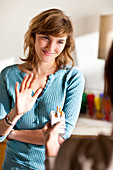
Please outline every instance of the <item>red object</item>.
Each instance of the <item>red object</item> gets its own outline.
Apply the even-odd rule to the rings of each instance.
[[[103,103],[104,107],[103,111],[105,115],[105,120],[110,121],[111,119],[111,102],[109,98],[103,98]]]
[[[94,113],[94,94],[88,94],[87,97],[87,101],[88,105],[89,115],[94,115],[95,111]]]

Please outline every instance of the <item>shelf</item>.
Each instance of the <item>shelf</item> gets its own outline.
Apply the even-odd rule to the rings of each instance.
[[[85,136],[83,137],[88,136],[97,136],[99,134],[110,135],[112,131],[112,122],[110,122],[103,120],[98,120],[94,118],[92,119],[88,117],[79,117],[76,125],[73,131],[72,136]]]

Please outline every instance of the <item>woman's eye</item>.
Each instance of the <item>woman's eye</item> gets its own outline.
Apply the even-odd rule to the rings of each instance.
[[[46,40],[50,39],[46,36],[41,37]]]
[[[63,41],[60,41],[57,43],[62,44],[63,44]]]

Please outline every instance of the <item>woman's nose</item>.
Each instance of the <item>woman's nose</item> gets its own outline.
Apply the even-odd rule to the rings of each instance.
[[[54,52],[55,46],[55,42],[52,41],[48,43],[48,48],[49,52]]]

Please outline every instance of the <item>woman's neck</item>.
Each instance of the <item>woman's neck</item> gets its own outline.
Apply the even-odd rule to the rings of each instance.
[[[32,73],[31,72],[35,74],[46,75],[47,76],[51,74],[54,74],[58,69],[57,65],[55,64],[57,63],[42,63],[38,62],[37,64],[32,67],[34,68],[32,68],[26,63],[25,63],[18,65],[19,70],[28,74]]]
[[[57,67],[56,63],[40,63],[40,62],[36,65],[35,66],[33,70],[35,70],[33,71],[37,73],[38,71],[38,74],[47,74],[48,75],[56,72],[58,68]]]

